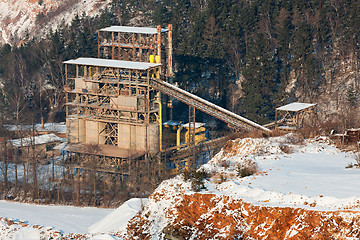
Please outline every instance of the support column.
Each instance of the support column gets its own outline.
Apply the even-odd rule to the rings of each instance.
[[[195,144],[195,107],[189,105],[189,145],[191,145]]]

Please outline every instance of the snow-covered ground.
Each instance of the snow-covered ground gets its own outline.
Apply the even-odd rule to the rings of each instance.
[[[231,152],[223,150],[208,163],[202,167],[210,172],[221,174],[228,179],[221,183],[215,183],[212,178],[206,182],[207,192],[236,196],[254,204],[259,204],[273,206],[292,206],[309,208],[310,203],[315,203],[316,206],[310,208],[321,210],[360,209],[360,168],[345,168],[351,163],[356,163],[353,152],[341,151],[332,144],[330,140],[324,137],[298,142],[293,135],[266,139],[239,139],[234,141]],[[251,161],[258,166],[258,174],[242,178],[234,177],[237,173],[237,165]]]
[[[137,214],[141,207],[147,203],[147,199],[134,198],[127,201],[118,208],[102,219],[88,228],[89,233],[97,234],[98,233],[107,233],[124,232],[126,229],[128,221]]]
[[[0,220],[0,239],[14,239],[25,240],[34,239],[38,240],[48,236],[43,233],[48,229],[52,229],[52,231],[58,231],[63,234],[75,233],[80,234],[87,234],[88,238],[93,240],[116,239],[122,239],[110,234],[113,233],[125,231],[128,222],[141,208],[145,204],[147,200],[134,198],[127,201],[117,209],[110,209],[89,207],[49,206],[22,203],[6,201],[0,201],[0,218],[5,218],[13,220],[15,222],[22,222],[30,226],[23,226],[19,225],[9,226],[2,220]],[[42,231],[31,226],[38,225],[42,227]]]
[[[0,201],[0,217],[3,217],[15,220],[21,220],[29,224],[34,225],[49,226],[64,232],[65,233],[88,233],[88,228],[115,210],[112,209],[85,207],[57,206],[47,206],[6,201]]]
[[[234,140],[226,145],[215,157],[202,167],[211,176],[204,182],[206,189],[200,192],[231,196],[256,205],[304,208],[315,210],[321,210],[332,211],[341,209],[360,210],[360,168],[346,168],[350,163],[355,164],[355,156],[353,152],[346,152],[336,148],[328,138],[323,137],[307,140],[299,140],[293,134],[279,137],[254,139],[250,138]],[[145,209],[151,209],[153,216],[154,228],[161,228],[166,218],[165,209],[172,207],[177,198],[181,198],[183,194],[192,193],[190,182],[184,180],[182,176],[165,181],[159,186],[156,192],[161,193],[148,200],[132,199],[125,203],[116,210],[109,209],[83,208],[56,206],[40,206],[0,201],[0,216],[12,219],[21,219],[27,223],[53,227],[66,233],[88,233],[94,239],[121,239],[110,234],[117,232],[124,233],[128,222],[145,204]],[[237,175],[239,166],[249,165],[250,163],[257,166],[257,174],[241,178]],[[163,199],[159,200],[160,195]]]

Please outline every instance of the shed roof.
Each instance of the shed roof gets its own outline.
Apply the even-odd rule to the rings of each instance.
[[[316,105],[317,104],[303,103],[298,102],[294,102],[289,104],[276,108],[276,110],[287,111],[291,111],[295,112],[307,109],[312,107]]]
[[[196,129],[201,127],[205,126],[205,123],[197,122],[195,122],[195,127]],[[181,125],[183,126],[181,127],[189,128],[190,123],[189,125],[189,123],[185,123]]]
[[[89,58],[76,58],[78,59],[69,60],[62,62],[66,64],[85,65],[89,66],[108,67],[124,69],[145,70],[151,69],[152,68],[161,66],[161,64],[155,63],[138,62],[130,61],[115,60],[109,59]]]
[[[100,31],[111,32],[116,32],[131,33],[150,34],[157,34],[157,28],[145,27],[140,27],[122,26],[112,26],[101,29],[100,30]],[[166,32],[169,30],[167,29],[161,29],[161,33]]]
[[[42,135],[33,137],[28,137],[20,139],[16,139],[10,140],[11,144],[15,147],[22,147],[34,145],[38,145],[55,142],[59,142],[63,140],[61,138],[54,134],[44,134],[46,135]]]

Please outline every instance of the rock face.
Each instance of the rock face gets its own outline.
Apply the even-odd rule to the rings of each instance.
[[[220,195],[195,193],[190,195],[184,194],[173,204],[173,208],[163,212],[167,222],[159,232],[152,232],[156,222],[152,219],[153,215],[158,213],[152,213],[151,209],[145,209],[143,213],[135,217],[128,228],[128,233],[129,239],[151,239],[155,236],[161,239],[171,239],[175,240],[190,239],[297,239],[358,239],[360,236],[360,213],[356,211],[315,211],[298,208],[284,207],[266,207],[256,206],[228,196]],[[153,199],[159,197],[155,195]]]
[[[81,15],[84,13],[87,15],[95,15],[99,13],[101,9],[109,5],[110,0],[60,0],[5,0],[0,2],[0,44],[8,43],[11,44],[18,44],[30,37],[39,37],[51,29],[54,30],[64,21],[66,23],[70,23],[76,14]]]

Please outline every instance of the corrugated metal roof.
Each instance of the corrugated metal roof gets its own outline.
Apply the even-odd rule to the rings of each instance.
[[[295,112],[300,111],[314,106],[317,104],[303,103],[298,102],[294,102],[289,104],[288,104],[281,107],[276,108],[276,110],[289,111],[293,111]]]
[[[100,31],[113,32],[133,33],[148,34],[157,34],[157,30],[156,28],[144,27],[139,27],[121,26],[111,26],[106,28],[100,29]],[[161,33],[166,32],[169,30],[167,29],[161,29]]]
[[[75,59],[62,62],[66,64],[85,65],[91,66],[108,67],[124,69],[145,70],[156,67],[161,66],[161,64],[155,63],[137,62],[129,61],[115,60],[109,59],[89,58],[77,58],[79,59]]]

